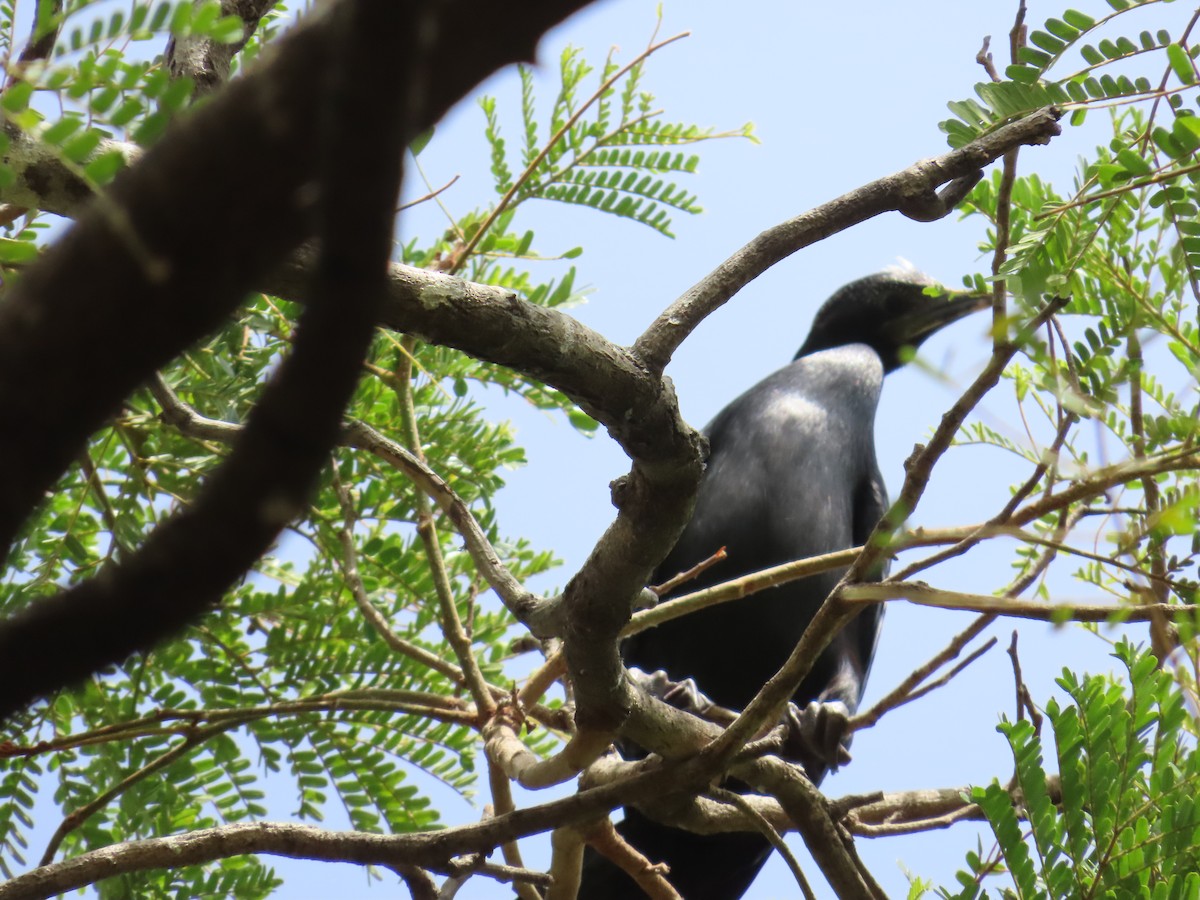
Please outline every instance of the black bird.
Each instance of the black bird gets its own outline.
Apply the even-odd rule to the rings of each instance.
[[[655,574],[655,584],[698,564],[724,545],[729,556],[681,589],[689,592],[785,562],[863,544],[888,506],[874,448],[874,420],[884,375],[900,367],[923,340],[942,327],[987,304],[986,297],[937,291],[936,297],[925,293],[933,282],[913,271],[889,271],[854,281],[834,293],[817,312],[811,331],[792,363],[752,387],[722,410],[705,430],[711,451],[690,524]],[[630,638],[622,651],[628,665],[647,672],[664,669],[672,684],[692,678],[701,693],[719,706],[741,710],[785,660],[842,573],[833,570],[681,618]],[[797,754],[814,783],[848,757],[844,725],[859,703],[874,652],[883,606],[868,607],[830,643],[794,696],[793,739],[808,749]],[[660,825],[628,807],[618,831],[651,861],[670,865],[669,880],[686,900],[737,900],[748,888],[771,851],[765,839],[755,834],[698,835]],[[613,900],[643,895],[622,871],[589,848],[579,897],[583,900]],[[687,691],[674,686],[672,702]]]

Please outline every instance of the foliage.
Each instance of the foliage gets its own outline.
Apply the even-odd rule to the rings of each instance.
[[[1190,446],[1196,438],[1196,407],[1191,385],[1200,369],[1195,314],[1200,278],[1196,265],[1196,172],[1200,119],[1190,107],[1200,96],[1191,61],[1197,50],[1162,31],[1136,33],[1138,12],[1153,4],[1111,0],[1112,14],[1097,20],[1070,9],[1031,32],[1017,63],[1006,68],[1007,80],[979,85],[976,94],[989,105],[951,103],[951,110],[987,129],[1046,102],[1063,103],[1078,123],[1090,109],[1107,107],[1116,93],[1082,94],[1078,87],[1095,80],[1132,87],[1109,112],[1111,138],[1080,163],[1073,190],[1064,193],[1035,174],[1021,175],[1006,186],[999,171],[979,184],[962,207],[967,216],[984,216],[992,226],[981,250],[991,255],[996,249],[1000,209],[1009,220],[1005,258],[997,273],[1023,309],[1036,305],[1049,293],[1071,298],[1058,332],[1032,338],[1006,373],[1032,432],[1026,442],[973,422],[964,433],[965,441],[991,443],[1048,466],[1039,490],[1095,469],[1094,428],[1122,449],[1109,458],[1156,459]],[[1077,569],[1077,577],[1121,598],[1130,597],[1130,571],[1148,574],[1154,596],[1192,602],[1198,583],[1185,572],[1196,561],[1195,505],[1199,490],[1192,469],[1166,470],[1150,479],[1128,479],[1128,488],[1145,494],[1144,505],[1124,504],[1110,537],[1111,551]],[[1093,495],[1089,502],[1069,510],[1055,509],[1032,524],[1044,540],[1104,511],[1104,496]],[[954,146],[974,133],[960,122],[943,123]],[[1043,90],[1025,105],[1007,107],[996,98]],[[1106,70],[1119,64],[1162,76],[1109,76]],[[1084,67],[1063,77],[1051,74],[1071,67],[1071,50],[1082,56]],[[1029,548],[1022,564],[1027,572],[1041,555]],[[973,287],[984,286],[991,278],[982,274],[966,280]],[[1106,37],[1118,25],[1130,35]]]
[[[971,799],[985,811],[999,846],[991,855],[967,854],[968,869],[960,874],[961,892],[942,891],[942,896],[966,899],[987,896],[984,884],[1002,875],[1014,886],[1003,894],[1021,898],[1147,897],[1158,898],[1194,898],[1200,890],[1200,809],[1195,798],[1200,778],[1200,752],[1185,725],[1190,716],[1182,693],[1149,653],[1121,641],[1114,654],[1127,669],[1128,679],[1076,675],[1066,669],[1058,682],[1071,699],[1065,706],[1052,699],[1045,706],[1056,744],[1059,780],[1047,774],[1039,731],[1026,718],[999,726],[1013,750],[1016,780],[1023,797],[1022,817],[1029,823],[1026,835],[1009,793],[999,782],[972,790]]]
[[[1023,441],[975,422],[962,432],[964,443],[990,443],[1017,454],[1041,469],[1015,493],[1064,491],[1121,462],[1146,472],[1113,480],[1125,494],[1119,503],[1105,490],[1081,491],[1077,502],[1052,504],[1028,525],[1013,568],[1049,599],[1052,561],[1065,555],[1080,561],[1073,576],[1131,607],[1148,602],[1194,604],[1199,585],[1191,572],[1200,552],[1196,510],[1200,490],[1192,464],[1173,466],[1170,459],[1190,453],[1198,438],[1195,389],[1200,360],[1195,318],[1200,285],[1197,257],[1198,82],[1191,28],[1144,30],[1138,16],[1155,1],[1107,0],[1113,11],[1098,19],[1069,8],[1033,30],[1002,78],[976,86],[976,99],[949,104],[956,119],[942,123],[952,147],[1048,103],[1062,106],[1076,125],[1106,109],[1109,137],[1079,164],[1073,189],[1064,192],[1032,173],[1008,181],[998,171],[980,183],[963,206],[965,216],[984,216],[992,226],[981,251],[1003,254],[995,273],[966,279],[976,289],[999,277],[1017,301],[1017,321],[1052,294],[1070,299],[1062,319],[1042,336],[1032,336],[1005,372],[1030,432]],[[1004,897],[1195,897],[1200,888],[1197,877],[1195,793],[1196,621],[1193,616],[1151,626],[1159,659],[1174,649],[1173,664],[1160,670],[1154,656],[1121,642],[1115,653],[1128,670],[1128,683],[1064,673],[1059,683],[1072,699],[1065,708],[1052,699],[1045,708],[1057,743],[1058,782],[1044,762],[1038,730],[1025,719],[999,726],[1012,747],[1023,804],[1018,809],[999,781],[971,792],[995,832],[996,848],[970,853],[957,890],[942,889],[942,896],[978,897],[994,876],[1004,875]]]

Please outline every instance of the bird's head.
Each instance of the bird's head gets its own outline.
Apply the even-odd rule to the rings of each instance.
[[[860,343],[870,346],[881,357],[885,372],[891,372],[904,364],[922,341],[941,328],[990,303],[989,295],[945,290],[925,275],[911,270],[890,270],[853,281],[836,291],[818,310],[809,334],[795,358],[849,344]],[[929,287],[936,287],[936,294],[925,293]]]

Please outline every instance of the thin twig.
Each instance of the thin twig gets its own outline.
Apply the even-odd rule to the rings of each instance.
[[[39,862],[39,866],[45,866],[51,863],[57,850],[66,836],[86,822],[90,817],[103,808],[112,800],[140,781],[164,768],[192,751],[210,738],[230,729],[232,725],[214,726],[189,734],[179,743],[128,775],[115,785],[73,811],[66,817],[53,834]]]
[[[443,510],[463,538],[465,546],[483,577],[515,616],[537,633],[554,628],[557,604],[527,591],[504,565],[468,506],[423,460],[400,444],[387,438],[360,419],[347,422],[340,444],[369,452],[402,471]],[[189,436],[230,444],[242,431],[242,426],[205,417],[180,399],[159,373],[149,383],[150,391],[161,407],[163,420]]]
[[[475,657],[471,641],[464,631],[443,556],[429,498],[424,492],[416,494],[417,514],[417,531],[425,547],[440,611],[443,634],[453,650],[464,675],[466,686],[471,693],[482,718],[486,720],[494,715],[497,707]],[[397,373],[402,385],[399,393],[401,426],[412,453],[418,460],[423,460],[423,456],[412,392],[412,370],[411,355],[415,345],[414,339],[406,336],[402,341],[409,352],[401,355]]]
[[[958,656],[966,645],[983,631],[996,617],[992,615],[982,615],[952,639],[945,648],[916,669],[895,688],[868,710],[850,718],[847,728],[852,731],[870,727],[876,724],[884,714],[915,699],[914,691],[941,667]],[[967,659],[964,666],[990,647],[994,641],[986,644]]]
[[[491,792],[495,813],[501,815],[513,812],[516,808],[508,778],[498,765],[489,758],[487,761],[489,788]],[[502,854],[507,865],[516,869],[524,870],[525,866],[518,843],[514,841],[506,841],[501,844]],[[534,885],[524,880],[514,881],[513,888],[520,900],[542,900],[542,895]]]
[[[721,803],[733,806],[749,819],[784,860],[806,900],[816,900],[816,896],[808,882],[795,856],[779,833],[764,816],[740,795],[735,792],[715,786],[707,792],[709,796]]]
[[[508,208],[519,191],[534,174],[553,149],[578,121],[590,106],[632,69],[658,50],[688,36],[689,32],[683,32],[657,43],[653,43],[602,83],[597,89],[562,125],[550,138],[539,153],[533,158],[481,224],[471,239],[455,252],[454,257],[447,270],[452,273],[458,271],[501,214]]]
[[[998,72],[995,67],[992,55],[990,52],[990,34],[983,37],[981,48],[977,53],[975,58],[976,62],[984,68],[990,79],[994,82],[999,82],[1002,80]]]
[[[345,524],[340,533],[343,549],[343,557],[340,565],[345,581],[365,619],[391,649],[446,677],[457,685],[465,685],[466,679],[462,669],[438,655],[396,634],[384,616],[375,606],[367,595],[358,568],[356,546],[354,540],[353,529],[357,519],[349,492],[337,474],[337,466],[332,466],[333,486],[343,512]]]
[[[445,513],[462,537],[467,550],[479,571],[509,610],[538,635],[556,628],[557,603],[539,597],[526,589],[504,565],[483,529],[466,504],[457,494],[427,463],[419,452],[409,450],[398,443],[387,438],[362,421],[354,420],[347,424],[344,441],[349,446],[366,450],[403,472]]]
[[[694,579],[711,567],[727,558],[727,551],[725,547],[721,547],[710,556],[689,569],[677,574],[661,584],[650,587],[653,592],[660,597],[667,595],[677,587]]]
[[[679,617],[716,605],[749,596],[760,591],[819,573],[847,566],[860,554],[863,548],[857,547],[782,564],[750,574],[661,603],[652,609],[636,612],[620,633],[620,637],[625,638]]]
[[[883,601],[905,600],[918,605],[935,608],[968,611],[1057,623],[1070,622],[1112,623],[1148,621],[1152,613],[1159,612],[1181,621],[1190,621],[1196,613],[1189,607],[1170,604],[1163,606],[1156,605],[1126,606],[1111,604],[1049,604],[1012,598],[940,590],[919,582],[903,583],[863,583],[845,586],[840,598],[852,605]]]
[[[538,701],[552,685],[566,673],[566,658],[560,649],[552,654],[545,663],[532,673],[526,683],[520,690],[518,694],[518,699],[522,706],[527,706]]]
[[[424,195],[406,203],[399,205],[396,209],[397,214],[398,213],[411,208],[435,198],[447,190],[459,180],[460,176],[456,174],[443,186],[429,192]]]
[[[1148,604],[1164,604],[1168,601],[1167,588],[1162,580],[1166,577],[1165,537],[1156,535],[1152,526],[1162,504],[1157,480],[1150,475],[1140,479],[1143,489],[1151,581],[1142,594]],[[1135,323],[1131,323],[1127,338],[1129,373],[1130,405],[1129,417],[1134,459],[1145,459],[1146,453],[1142,400],[1143,388],[1142,381],[1143,355]],[[1154,615],[1150,621],[1151,648],[1161,668],[1179,644],[1179,636],[1171,622],[1161,615]]]
[[[1036,732],[1040,734],[1043,719],[1041,714],[1037,709],[1030,691],[1023,678],[1018,651],[1018,632],[1013,630],[1010,645],[1007,651],[1012,663],[1016,696],[1016,715],[1018,720],[1024,719],[1026,712]]]

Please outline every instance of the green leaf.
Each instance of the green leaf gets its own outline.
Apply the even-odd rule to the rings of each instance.
[[[37,245],[31,242],[0,238],[0,264],[25,264],[31,262],[38,257],[39,249]]]
[[[18,81],[7,89],[0,98],[0,104],[7,113],[16,113],[26,109],[33,92],[33,86],[30,82]]]
[[[1139,154],[1130,148],[1124,148],[1118,152],[1116,157],[1119,163],[1129,172],[1137,176],[1145,176],[1151,174],[1152,170],[1151,165]]]
[[[1166,48],[1169,64],[1176,77],[1185,85],[1190,85],[1196,83],[1197,79],[1196,73],[1191,59],[1184,48],[1178,44],[1171,43]]]
[[[419,155],[425,148],[433,137],[436,131],[436,127],[431,127],[418,135],[410,144],[409,149],[414,157]]]
[[[574,428],[578,431],[588,436],[592,436],[597,432],[599,425],[597,421],[585,413],[579,410],[575,410],[568,412],[568,419]]]
[[[125,166],[125,155],[119,151],[109,151],[98,155],[86,165],[85,171],[89,179],[95,184],[103,186],[109,183]]]
[[[209,36],[218,43],[235,44],[243,40],[245,36],[245,25],[237,15],[229,15],[220,18],[208,31]]]

